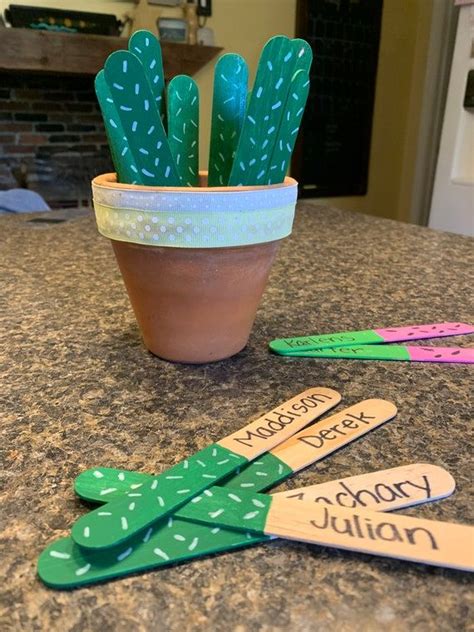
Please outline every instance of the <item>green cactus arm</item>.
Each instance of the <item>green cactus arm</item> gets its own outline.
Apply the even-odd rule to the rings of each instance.
[[[99,467],[86,470],[77,476],[74,482],[74,492],[84,500],[103,504],[121,497],[127,493],[133,492],[154,479],[152,475],[134,471],[122,470],[112,468]],[[266,453],[257,460],[243,467],[229,478],[219,484],[229,488],[241,488],[250,491],[261,491],[278,484],[292,474],[292,470],[282,461],[270,453]]]
[[[308,42],[300,38],[295,38],[297,39],[292,40],[293,49],[295,50],[295,61],[293,71],[293,77],[301,70],[309,74],[310,69],[313,61],[313,55],[311,46]]]
[[[277,36],[270,39],[262,50],[253,87],[229,180],[229,186],[264,184],[268,165],[269,154],[273,145],[275,133],[279,127],[283,105],[286,96],[287,88],[293,72],[294,53],[290,39],[283,36]]]
[[[144,68],[145,73],[158,110],[163,121],[165,112],[164,99],[165,82],[162,58],[162,53],[160,43],[152,32],[145,30],[140,30],[133,33],[129,40],[128,49],[139,58]]]
[[[211,127],[211,132],[208,177],[208,186],[227,186],[245,114],[247,93],[248,75],[248,70],[246,62],[239,54],[226,54],[219,59],[215,67]]]
[[[105,79],[109,88],[127,140],[130,154],[138,168],[141,184],[153,186],[180,186],[180,180],[172,157],[167,138],[146,77],[142,65],[137,57],[128,51],[118,51],[111,54],[106,61],[104,69]]]
[[[225,478],[237,469],[248,462],[246,458],[236,454],[218,444],[212,444],[157,476],[137,490],[109,503],[105,512],[100,507],[79,518],[72,527],[71,534],[76,543],[87,549],[101,549],[115,546],[130,539],[137,532],[150,526],[156,521],[174,512],[181,506],[208,487]]]
[[[309,93],[310,83],[308,74],[301,69],[293,78],[285,110],[285,115],[281,124],[273,151],[267,179],[267,184],[275,184],[283,182],[289,167],[294,147],[298,134],[305,107]]]
[[[229,180],[230,186],[266,184],[276,137],[281,124],[292,78],[297,70],[310,62],[311,50],[308,44],[303,45],[301,40],[291,40],[281,35],[269,40],[263,49],[250,99]]]
[[[227,490],[221,487],[214,486],[206,491],[207,495],[197,496],[193,499],[191,508],[183,508],[183,518],[185,513],[189,513],[189,519],[202,524],[247,530],[263,536],[267,516],[272,500],[270,495],[254,493],[242,490]]]
[[[99,103],[105,127],[114,166],[117,173],[117,178],[119,182],[132,184],[141,183],[141,177],[137,166],[129,149],[127,140],[118,114],[104,76],[104,71],[100,70],[95,79],[95,90]]]
[[[260,536],[217,527],[198,524],[171,517],[152,526],[121,546],[99,551],[88,551],[76,545],[70,537],[62,538],[51,543],[41,554],[38,561],[38,575],[45,584],[54,588],[70,589],[83,585],[90,584],[186,561],[197,557],[246,547],[270,539],[265,536]]]
[[[127,493],[133,492],[152,480],[152,475],[134,471],[122,470],[112,468],[98,467],[96,468],[91,468],[80,473],[74,480],[74,490],[77,495],[87,501],[96,502],[102,504],[121,497]]]
[[[179,75],[172,79],[168,86],[167,97],[168,123],[168,140],[171,152],[175,162],[182,185],[199,186],[199,94],[197,85],[189,76]]]

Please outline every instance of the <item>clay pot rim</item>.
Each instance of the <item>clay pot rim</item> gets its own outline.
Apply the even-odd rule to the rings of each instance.
[[[235,194],[240,192],[259,191],[291,187],[297,186],[297,181],[286,175],[284,182],[270,185],[235,186],[233,187],[178,187],[152,186],[132,184],[118,183],[116,173],[107,173],[96,176],[91,183],[96,187],[100,187],[108,189],[112,189],[147,192],[179,193],[188,194],[193,192],[202,194],[223,193]],[[207,171],[199,171],[200,178],[207,178]]]

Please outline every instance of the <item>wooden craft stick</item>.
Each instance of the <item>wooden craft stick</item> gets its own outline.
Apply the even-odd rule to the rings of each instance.
[[[305,426],[319,414],[319,405],[340,396],[334,390],[323,388],[310,388],[252,422],[239,431],[207,447],[154,478],[150,483],[142,486],[132,499],[129,495],[109,503],[106,513],[100,508],[83,516],[73,525],[72,536],[76,543],[88,549],[99,549],[114,546],[127,540],[139,531],[148,527],[157,520],[171,514],[203,490],[229,475],[264,452],[274,447]]]
[[[422,519],[397,514],[387,517],[375,511],[358,508],[354,509],[303,501],[295,505],[290,499],[239,491],[231,494],[223,488],[215,487],[208,490],[204,503],[202,495],[194,499],[193,520],[250,532],[337,548],[473,572],[474,568],[474,528],[470,526]]]
[[[128,49],[140,59],[158,110],[163,120],[164,112],[164,101],[165,81],[163,68],[161,47],[159,42],[155,35],[149,31],[145,30],[138,30],[131,35],[128,45]]]
[[[276,137],[280,127],[291,82],[297,67],[309,67],[312,55],[310,46],[301,40],[291,40],[283,36],[277,36],[269,39],[262,52],[258,66],[254,85],[247,110],[229,179],[229,186],[256,185],[267,184],[267,177]]]
[[[300,70],[292,80],[283,118],[275,143],[267,175],[267,184],[275,184],[283,182],[289,167],[292,154],[295,145],[310,89],[310,82],[308,73]]]
[[[323,348],[398,342],[458,335],[464,335],[474,333],[474,327],[468,324],[457,322],[445,322],[399,327],[385,328],[357,331],[351,331],[328,334],[317,334],[308,336],[278,339],[273,340],[269,344],[270,349],[276,353],[283,354],[291,354],[295,351],[307,351]]]
[[[168,139],[171,152],[173,157],[183,186],[198,186],[199,182],[199,94],[197,85],[193,79],[185,75],[178,75],[171,80],[168,87]]]
[[[42,580],[50,586],[58,588],[69,588],[131,573],[187,560],[204,555],[244,547],[269,540],[268,536],[260,536],[227,529],[220,529],[173,518],[172,524],[163,525],[145,541],[139,541],[137,546],[113,553],[109,550],[102,552],[84,552],[69,538],[64,538],[50,544],[40,557],[37,570]],[[357,502],[365,507],[380,510],[396,509],[445,497],[454,491],[454,482],[451,476],[441,468],[424,464],[414,464],[384,471],[370,473],[279,493],[273,496],[297,500],[305,499],[329,505],[347,501],[342,499],[341,491],[350,490]],[[113,471],[104,469],[103,479],[93,476],[96,485],[100,486],[99,481],[106,479],[104,485],[112,483],[118,485],[125,483],[125,476],[118,478]],[[392,503],[382,499],[388,496],[387,489],[395,490]],[[130,480],[139,480],[136,473],[131,473]]]
[[[208,187],[227,186],[240,135],[246,108],[248,77],[248,70],[246,62],[240,55],[232,54],[226,54],[219,59],[215,67],[214,80],[211,131],[208,177]]]
[[[113,162],[117,175],[118,182],[135,184],[141,181],[138,168],[129,149],[128,142],[123,129],[120,118],[111,95],[109,88],[105,80],[104,71],[102,70],[96,75],[95,82],[95,90],[103,118]]]
[[[386,400],[376,399],[369,399],[358,403],[347,409],[335,414],[319,423],[301,431],[293,436],[282,445],[272,450],[272,454],[282,461],[295,472],[308,466],[316,460],[315,454],[319,452],[326,455],[328,447],[332,453],[348,442],[360,437],[378,426],[395,417],[397,409],[393,403]]]
[[[367,360],[407,361],[416,362],[447,363],[453,363],[474,364],[474,348],[448,347],[436,347],[393,345],[360,345],[356,346],[333,347],[325,349],[316,349],[309,351],[295,351],[285,356],[298,357],[323,358]]]
[[[417,463],[384,470],[372,472],[297,489],[276,493],[274,497],[307,501],[349,508],[366,508],[381,511],[390,511],[444,498],[452,494],[455,488],[455,482],[452,476],[443,468],[431,464]]]

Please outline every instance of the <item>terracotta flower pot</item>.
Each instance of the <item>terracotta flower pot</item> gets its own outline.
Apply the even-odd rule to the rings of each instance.
[[[230,357],[245,347],[254,321],[257,309],[282,238],[291,233],[296,197],[296,182],[288,177],[282,185],[230,188],[188,188],[152,187],[118,184],[114,174],[107,174],[93,179],[94,205],[99,232],[110,238],[146,347],[160,358],[178,362],[205,363]]]

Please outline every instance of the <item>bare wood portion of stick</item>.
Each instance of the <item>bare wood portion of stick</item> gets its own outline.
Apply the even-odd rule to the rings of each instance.
[[[379,511],[389,511],[445,498],[453,493],[455,488],[455,481],[449,472],[439,466],[421,463],[408,465],[377,471],[277,493],[272,496],[279,498],[321,503],[329,506],[338,506],[354,509],[359,507]]]
[[[466,525],[433,521],[395,514],[389,515],[365,509],[350,509],[305,502],[295,503],[288,499],[274,498],[266,520],[265,533],[283,538],[337,548],[467,571],[474,571],[474,528]]]
[[[391,402],[380,399],[369,399],[358,403],[353,406],[333,415],[314,426],[295,434],[291,439],[284,444],[272,450],[272,454],[284,462],[295,471],[300,470],[357,438],[362,436],[395,416],[397,412],[396,406]]]
[[[251,460],[286,440],[325,412],[339,403],[341,395],[332,389],[320,387],[313,387],[299,394],[263,415],[240,430],[216,442],[220,445]]]

